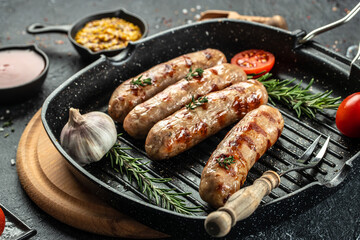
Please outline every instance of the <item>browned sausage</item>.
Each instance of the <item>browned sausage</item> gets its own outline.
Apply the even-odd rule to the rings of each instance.
[[[184,78],[189,71],[190,67],[194,70],[198,68],[204,69],[226,62],[226,57],[221,51],[213,49],[208,49],[188,54],[173,59],[161,64],[157,65],[133,78],[127,80],[117,87],[110,99],[108,109],[109,115],[116,121],[122,123],[127,114],[137,105],[143,102],[163,90],[170,85]],[[151,78],[151,84],[142,84],[145,86],[136,85],[132,84],[133,80],[137,80],[141,76],[142,76],[140,80]]]
[[[220,143],[209,159],[202,173],[199,191],[201,198],[216,208],[223,206],[231,195],[238,191],[245,181],[249,170],[255,163],[265,152],[269,148],[275,143],[281,134],[284,126],[284,121],[279,111],[275,108],[265,105],[263,105],[247,114],[238,124],[234,126]],[[220,166],[219,162],[221,163],[223,159],[232,157],[235,162],[228,165]]]
[[[255,80],[247,80],[233,85],[220,91],[210,93],[206,95],[208,102],[192,110],[185,107],[155,124],[150,130],[146,139],[145,148],[149,157],[155,160],[167,159],[176,155],[192,147],[206,138],[216,133],[223,128],[241,119],[248,112],[258,107],[263,104],[267,103],[268,97],[265,87],[259,82]]]
[[[184,79],[168,87],[164,90],[153,97],[135,107],[126,117],[123,124],[124,130],[128,132],[133,138],[145,138],[150,129],[154,124],[175,112],[190,102],[191,102],[193,96],[196,99],[201,96],[213,91],[221,90],[235,83],[247,80],[247,76],[241,68],[235,65],[226,63],[207,69],[203,72],[202,77],[195,77],[191,79]]]

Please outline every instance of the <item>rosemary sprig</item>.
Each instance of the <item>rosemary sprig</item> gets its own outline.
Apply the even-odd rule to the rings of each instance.
[[[194,77],[202,77],[204,70],[201,68],[197,68],[193,73],[192,68],[193,67],[190,67],[189,72],[185,77],[186,80],[188,81],[192,79]]]
[[[139,85],[143,87],[143,86],[148,85],[152,85],[151,78],[147,78],[142,80],[141,79],[143,75],[139,76],[139,78],[135,80],[134,78],[131,82],[131,84],[135,85]]]
[[[229,157],[221,156],[215,160],[218,162],[219,166],[225,168],[227,170],[229,169],[228,166],[236,162],[235,161],[235,160],[233,156],[227,156]]]
[[[180,213],[189,215],[198,212],[202,212],[201,207],[200,206],[190,207],[186,205],[185,201],[181,197],[187,196],[192,193],[182,193],[174,192],[174,189],[170,189],[160,188],[154,185],[157,183],[166,183],[171,181],[171,178],[157,178],[151,177],[147,175],[148,170],[144,170],[141,166],[148,164],[148,162],[144,163],[140,163],[141,158],[136,158],[132,157],[125,152],[125,150],[129,150],[131,148],[125,148],[120,146],[120,143],[116,143],[110,150],[106,155],[106,157],[110,158],[112,168],[114,169],[122,175],[126,174],[127,177],[130,182],[135,181],[139,189],[142,193],[147,195],[149,201],[158,206]]]
[[[192,96],[192,99],[190,103],[186,105],[186,108],[192,110],[193,110],[197,107],[202,105],[203,104],[208,102],[208,100],[206,96],[200,97],[196,100],[195,101],[194,96]]]
[[[333,91],[326,91],[322,93],[311,93],[309,89],[313,85],[314,79],[311,80],[308,85],[303,89],[301,86],[302,81],[295,85],[292,84],[295,79],[289,80],[269,79],[272,75],[268,73],[256,79],[264,85],[267,90],[269,96],[269,100],[272,104],[276,105],[274,101],[275,100],[279,101],[285,105],[289,108],[295,110],[299,119],[302,113],[306,114],[309,118],[315,118],[315,114],[319,111],[326,109],[337,109],[339,105],[338,101],[341,97],[334,98],[330,96]]]

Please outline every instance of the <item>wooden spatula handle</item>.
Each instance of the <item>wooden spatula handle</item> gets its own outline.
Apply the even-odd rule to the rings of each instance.
[[[205,228],[207,232],[211,235],[215,237],[221,237],[225,236],[236,223],[236,222],[244,219],[248,217],[256,210],[260,203],[263,197],[267,195],[275,188],[280,184],[280,177],[276,172],[272,171],[266,171],[262,176],[253,183],[253,185],[241,189],[231,196],[223,207],[222,207],[208,215],[205,221]]]
[[[276,15],[275,15],[271,17],[253,16],[250,16],[238,15],[235,19],[250,21],[256,22],[272,26],[278,27],[284,29],[288,29],[286,21],[282,16]],[[231,18],[230,16],[229,18]]]
[[[286,20],[281,16],[279,15],[275,15],[271,17],[255,16],[251,16],[241,15],[238,13],[234,11],[216,10],[208,10],[201,13],[201,16],[199,20],[204,20],[218,18],[225,18],[242,20],[256,22],[269,25],[272,26],[278,27],[284,29],[288,29]]]

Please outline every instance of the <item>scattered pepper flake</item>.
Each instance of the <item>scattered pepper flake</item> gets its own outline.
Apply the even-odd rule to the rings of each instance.
[[[13,124],[11,120],[8,121],[3,123],[2,127],[4,128],[7,127],[14,125]]]
[[[62,40],[56,40],[55,43],[59,45],[65,44],[64,43],[64,41]]]

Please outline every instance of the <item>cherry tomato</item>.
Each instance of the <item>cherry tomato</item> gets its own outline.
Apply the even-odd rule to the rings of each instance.
[[[337,111],[336,116],[336,125],[340,132],[349,137],[355,138],[359,138],[360,136],[360,92],[358,92],[351,95],[344,99],[344,100],[340,105]]]
[[[0,209],[0,237],[3,232],[5,227],[5,216],[1,208]]]
[[[247,50],[236,54],[231,60],[231,63],[239,66],[244,70],[246,74],[255,74],[254,78],[260,77],[260,76],[265,74],[265,73],[270,71],[274,65],[275,61],[275,58],[273,54],[265,51],[264,50],[250,49],[252,50]]]

